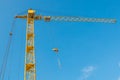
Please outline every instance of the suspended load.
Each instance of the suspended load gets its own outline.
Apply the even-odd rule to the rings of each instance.
[[[58,48],[53,48],[52,50],[57,53],[59,52]]]

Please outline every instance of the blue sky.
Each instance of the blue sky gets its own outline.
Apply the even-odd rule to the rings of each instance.
[[[119,11],[120,4],[119,6],[120,1],[118,0],[51,0],[53,1],[47,0],[1,0],[0,3],[0,41],[0,66],[1,66],[7,42],[9,37],[9,33],[14,16],[18,13],[20,13],[27,10],[27,9],[31,8],[35,9],[37,14],[45,15],[49,15],[56,16],[54,15],[67,16],[77,16],[105,18],[116,18],[117,20],[117,24],[93,23],[71,22],[51,22],[47,23],[42,21],[36,21],[35,24],[35,50],[36,58],[37,76],[37,80],[120,80],[120,9]],[[5,77],[5,80],[19,80],[23,80],[24,65],[25,45],[25,38],[26,22],[25,20],[17,19],[16,21],[15,28],[13,34],[13,38],[10,50],[10,55],[8,61]],[[57,63],[57,56],[51,49],[55,47],[58,47],[60,51],[59,52],[59,56],[61,60],[61,64],[62,68],[60,70]],[[9,79],[8,78],[9,75]]]

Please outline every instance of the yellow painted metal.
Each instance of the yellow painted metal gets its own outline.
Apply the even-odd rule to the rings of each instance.
[[[31,53],[29,52],[34,50],[34,47],[32,46],[26,46],[26,52],[29,53]]]
[[[29,8],[28,13],[35,13],[35,10],[30,9]]]
[[[83,22],[102,22],[111,23],[115,23],[116,21],[116,19],[105,19],[89,18],[77,17],[73,17],[57,16],[44,16],[44,17],[40,15],[35,15],[35,10],[29,9],[27,15],[18,15],[14,17],[17,18],[25,19],[27,20],[26,35],[26,46],[25,55],[25,59],[24,74],[24,80],[36,80],[36,68],[35,57],[35,53],[34,48],[35,50],[34,43],[34,20],[41,20],[43,19],[48,22],[51,21],[69,21],[76,22],[74,21]],[[57,52],[59,51],[58,48],[54,48],[53,51]],[[12,35],[11,33],[10,35]]]
[[[26,65],[26,71],[30,71],[33,67],[34,68],[35,65],[31,63],[27,64]]]
[[[28,33],[27,36],[27,40],[31,38],[32,37],[34,37],[34,34],[32,33]]]
[[[17,18],[26,19],[27,20],[26,35],[26,46],[25,55],[25,59],[24,74],[24,80],[36,80],[36,66],[34,65],[36,65],[35,61],[35,57],[34,44],[34,20],[41,20],[42,18],[42,16],[40,15],[35,15],[35,10],[29,9],[27,15],[18,15],[14,17]]]
[[[35,59],[34,44],[34,24],[35,10],[29,9],[31,10],[28,10],[27,18],[27,22],[26,37],[26,54],[25,63],[26,65],[25,64],[24,75],[24,80],[36,80],[36,74],[35,63]]]
[[[44,16],[44,20],[48,22],[50,21],[51,17],[49,16]]]
[[[30,9],[29,8],[28,13],[27,15],[21,15],[23,16],[19,15],[14,18],[18,18],[25,19],[27,20],[26,35],[26,44],[25,59],[24,74],[24,80],[36,80],[36,68],[35,63],[36,65],[35,61],[35,57],[34,44],[34,20],[41,19],[41,16],[35,16],[35,10]]]

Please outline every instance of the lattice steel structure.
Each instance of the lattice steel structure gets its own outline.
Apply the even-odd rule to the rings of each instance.
[[[25,61],[24,76],[24,80],[36,80],[36,71],[35,54],[34,47],[35,49],[34,44],[34,21],[37,20],[45,20],[46,22],[53,21],[61,21],[76,22],[96,22],[111,23],[116,23],[116,19],[112,19],[100,18],[90,18],[78,17],[62,16],[47,16],[35,15],[35,10],[30,9],[29,8],[28,13],[27,15],[18,15],[14,17],[17,18],[25,19],[27,20],[26,35],[26,48]]]
[[[25,61],[24,76],[24,80],[36,80],[36,71],[35,62],[35,58],[34,43],[34,21],[35,11],[31,9],[29,11],[28,9],[28,14],[26,15],[20,16],[16,16],[16,18],[20,18],[28,20],[27,21],[26,36],[26,48]]]

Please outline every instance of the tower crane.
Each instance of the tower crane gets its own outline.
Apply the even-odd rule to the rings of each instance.
[[[47,16],[37,15],[35,14],[35,10],[31,9],[29,9],[27,15],[18,15],[14,17],[17,18],[25,19],[27,20],[26,35],[26,48],[25,59],[24,74],[24,80],[36,80],[36,68],[35,57],[35,53],[34,48],[35,50],[34,43],[34,21],[37,20],[43,20],[47,22],[54,21],[61,21],[76,22],[95,22],[110,23],[116,23],[116,19],[99,18],[91,18],[79,17],[63,16]]]

